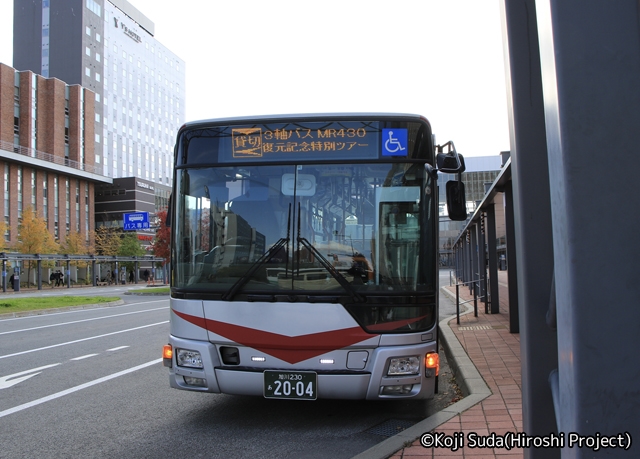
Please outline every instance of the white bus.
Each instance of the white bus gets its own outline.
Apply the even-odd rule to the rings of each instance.
[[[343,114],[339,115],[305,115],[224,119],[187,123],[178,133],[175,151],[175,176],[169,218],[172,228],[170,337],[163,354],[172,387],[185,390],[291,399],[399,399],[433,397],[438,385],[438,211],[436,149],[441,171],[461,172],[465,165],[451,143],[436,147],[428,120],[416,115],[382,114]],[[450,198],[464,205],[461,185]]]

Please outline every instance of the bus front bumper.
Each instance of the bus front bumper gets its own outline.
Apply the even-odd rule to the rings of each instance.
[[[398,376],[386,376],[387,363],[391,357],[408,353],[424,356],[428,352],[434,352],[435,344],[427,345],[388,347],[374,349],[370,360],[365,371],[356,371],[340,370],[326,371],[301,367],[258,368],[224,366],[220,360],[216,345],[209,342],[183,339],[171,336],[170,343],[174,349],[189,349],[200,354],[202,368],[178,366],[174,355],[170,369],[170,386],[177,389],[204,392],[237,395],[265,396],[265,370],[277,370],[286,372],[311,371],[317,373],[317,399],[387,400],[408,399],[424,399],[433,397],[435,388],[435,376],[426,377],[424,368],[420,367],[420,373],[416,375]]]

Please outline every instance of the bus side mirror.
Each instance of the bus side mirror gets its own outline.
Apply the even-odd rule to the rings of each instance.
[[[463,156],[454,152],[450,152],[446,154],[444,153],[437,153],[437,167],[440,172],[447,173],[460,173],[464,172],[466,168]]]
[[[464,221],[467,217],[466,202],[464,184],[461,179],[456,181],[451,180],[446,183],[446,199],[449,218],[455,221]]]
[[[438,171],[444,173],[458,173],[460,174],[465,171],[464,157],[456,152],[453,142],[447,142],[445,145],[437,146],[438,152],[436,157],[437,167]],[[446,154],[443,151],[446,146],[449,150]]]

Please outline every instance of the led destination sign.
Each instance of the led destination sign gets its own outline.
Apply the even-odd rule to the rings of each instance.
[[[263,131],[261,127],[254,127],[250,128],[236,128],[232,130],[233,158],[256,157],[261,157],[266,154],[281,152],[292,153],[317,152],[332,152],[365,149],[369,146],[373,136],[363,128],[357,129],[304,129],[296,128],[295,130],[281,129]]]
[[[225,162],[246,160],[273,161],[297,159],[343,159],[352,158],[369,159],[378,158],[380,130],[376,122],[337,122],[335,123],[315,123],[272,125],[235,126],[229,128],[230,136],[220,140],[221,144],[220,159]]]

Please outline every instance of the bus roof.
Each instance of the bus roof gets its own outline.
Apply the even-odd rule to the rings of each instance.
[[[235,124],[239,122],[246,123],[254,122],[259,123],[278,121],[304,121],[331,120],[360,120],[364,119],[371,120],[382,119],[389,120],[398,119],[420,121],[430,124],[427,118],[421,115],[413,114],[376,112],[342,112],[340,113],[313,113],[261,115],[218,118],[190,121],[184,124],[180,130],[205,125],[212,125]]]

